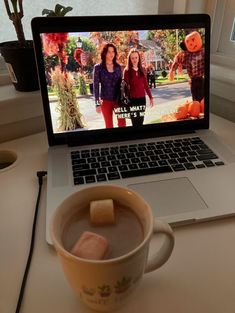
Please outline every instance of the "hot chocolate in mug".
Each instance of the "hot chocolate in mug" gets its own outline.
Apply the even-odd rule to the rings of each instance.
[[[106,312],[117,309],[123,305],[139,284],[144,274],[155,270],[161,266],[167,261],[171,254],[174,246],[174,237],[172,229],[166,222],[153,218],[151,209],[148,203],[137,193],[129,189],[115,185],[107,185],[88,187],[74,193],[67,198],[56,208],[51,220],[50,229],[52,241],[60,260],[65,275],[71,287],[89,307],[97,311]],[[69,252],[66,241],[66,234],[76,221],[81,212],[89,209],[90,202],[105,199],[113,199],[115,210],[121,208],[131,211],[136,215],[141,226],[143,237],[136,247],[122,255],[116,257],[99,260],[91,260],[78,257]],[[152,253],[150,258],[148,255],[150,242],[152,237],[158,236],[159,232],[164,235],[164,240],[162,246]],[[129,227],[124,240],[120,239],[119,243],[127,241],[131,238],[132,228]]]

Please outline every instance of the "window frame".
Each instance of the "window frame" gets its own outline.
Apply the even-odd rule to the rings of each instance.
[[[235,69],[235,57],[226,54],[219,51],[219,46],[222,29],[224,21],[224,17],[227,3],[229,1],[225,0],[208,0],[207,10],[210,15],[211,15],[212,21],[211,47],[211,60],[212,64],[215,64],[231,68],[231,67]]]

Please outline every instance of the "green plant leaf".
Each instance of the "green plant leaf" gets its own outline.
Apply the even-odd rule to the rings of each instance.
[[[65,8],[64,8],[62,17],[63,16],[65,15],[73,9],[72,7],[67,7]]]
[[[58,16],[62,15],[61,14],[61,12],[63,9],[65,7],[59,4],[57,4],[56,3],[55,8],[54,12],[55,10],[55,15]]]
[[[47,17],[58,16],[62,16],[62,17],[66,15],[67,13],[73,9],[73,8],[69,6],[70,7],[66,7],[59,4],[56,4],[54,10],[43,9],[42,14],[42,15],[46,15]]]
[[[42,14],[43,15],[45,15],[49,17],[51,16],[55,16],[55,12],[53,10],[43,9]]]
[[[55,15],[58,16],[64,16],[70,11],[74,8],[70,7],[66,7],[59,4],[56,4],[55,9]]]

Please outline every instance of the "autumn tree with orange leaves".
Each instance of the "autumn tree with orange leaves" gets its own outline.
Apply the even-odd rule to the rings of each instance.
[[[118,61],[120,65],[124,67],[126,65],[128,53],[131,48],[137,48],[139,43],[139,36],[137,31],[108,31],[104,32],[94,32],[90,33],[90,39],[96,46],[98,54],[93,60],[94,64],[100,62],[100,55],[103,48],[105,44],[110,43],[114,44],[117,48],[118,54]]]

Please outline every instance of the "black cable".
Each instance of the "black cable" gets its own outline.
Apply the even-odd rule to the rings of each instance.
[[[43,177],[48,173],[45,171],[38,171],[37,174],[39,187],[37,199],[35,209],[33,224],[32,228],[31,241],[30,246],[29,253],[25,269],[23,279],[21,285],[20,291],[17,303],[17,305],[15,313],[19,313],[20,311],[22,300],[23,300],[24,292],[26,284],[29,271],[32,257],[33,253],[34,247],[35,238],[36,226],[38,211],[40,200],[42,186],[43,182]]]

